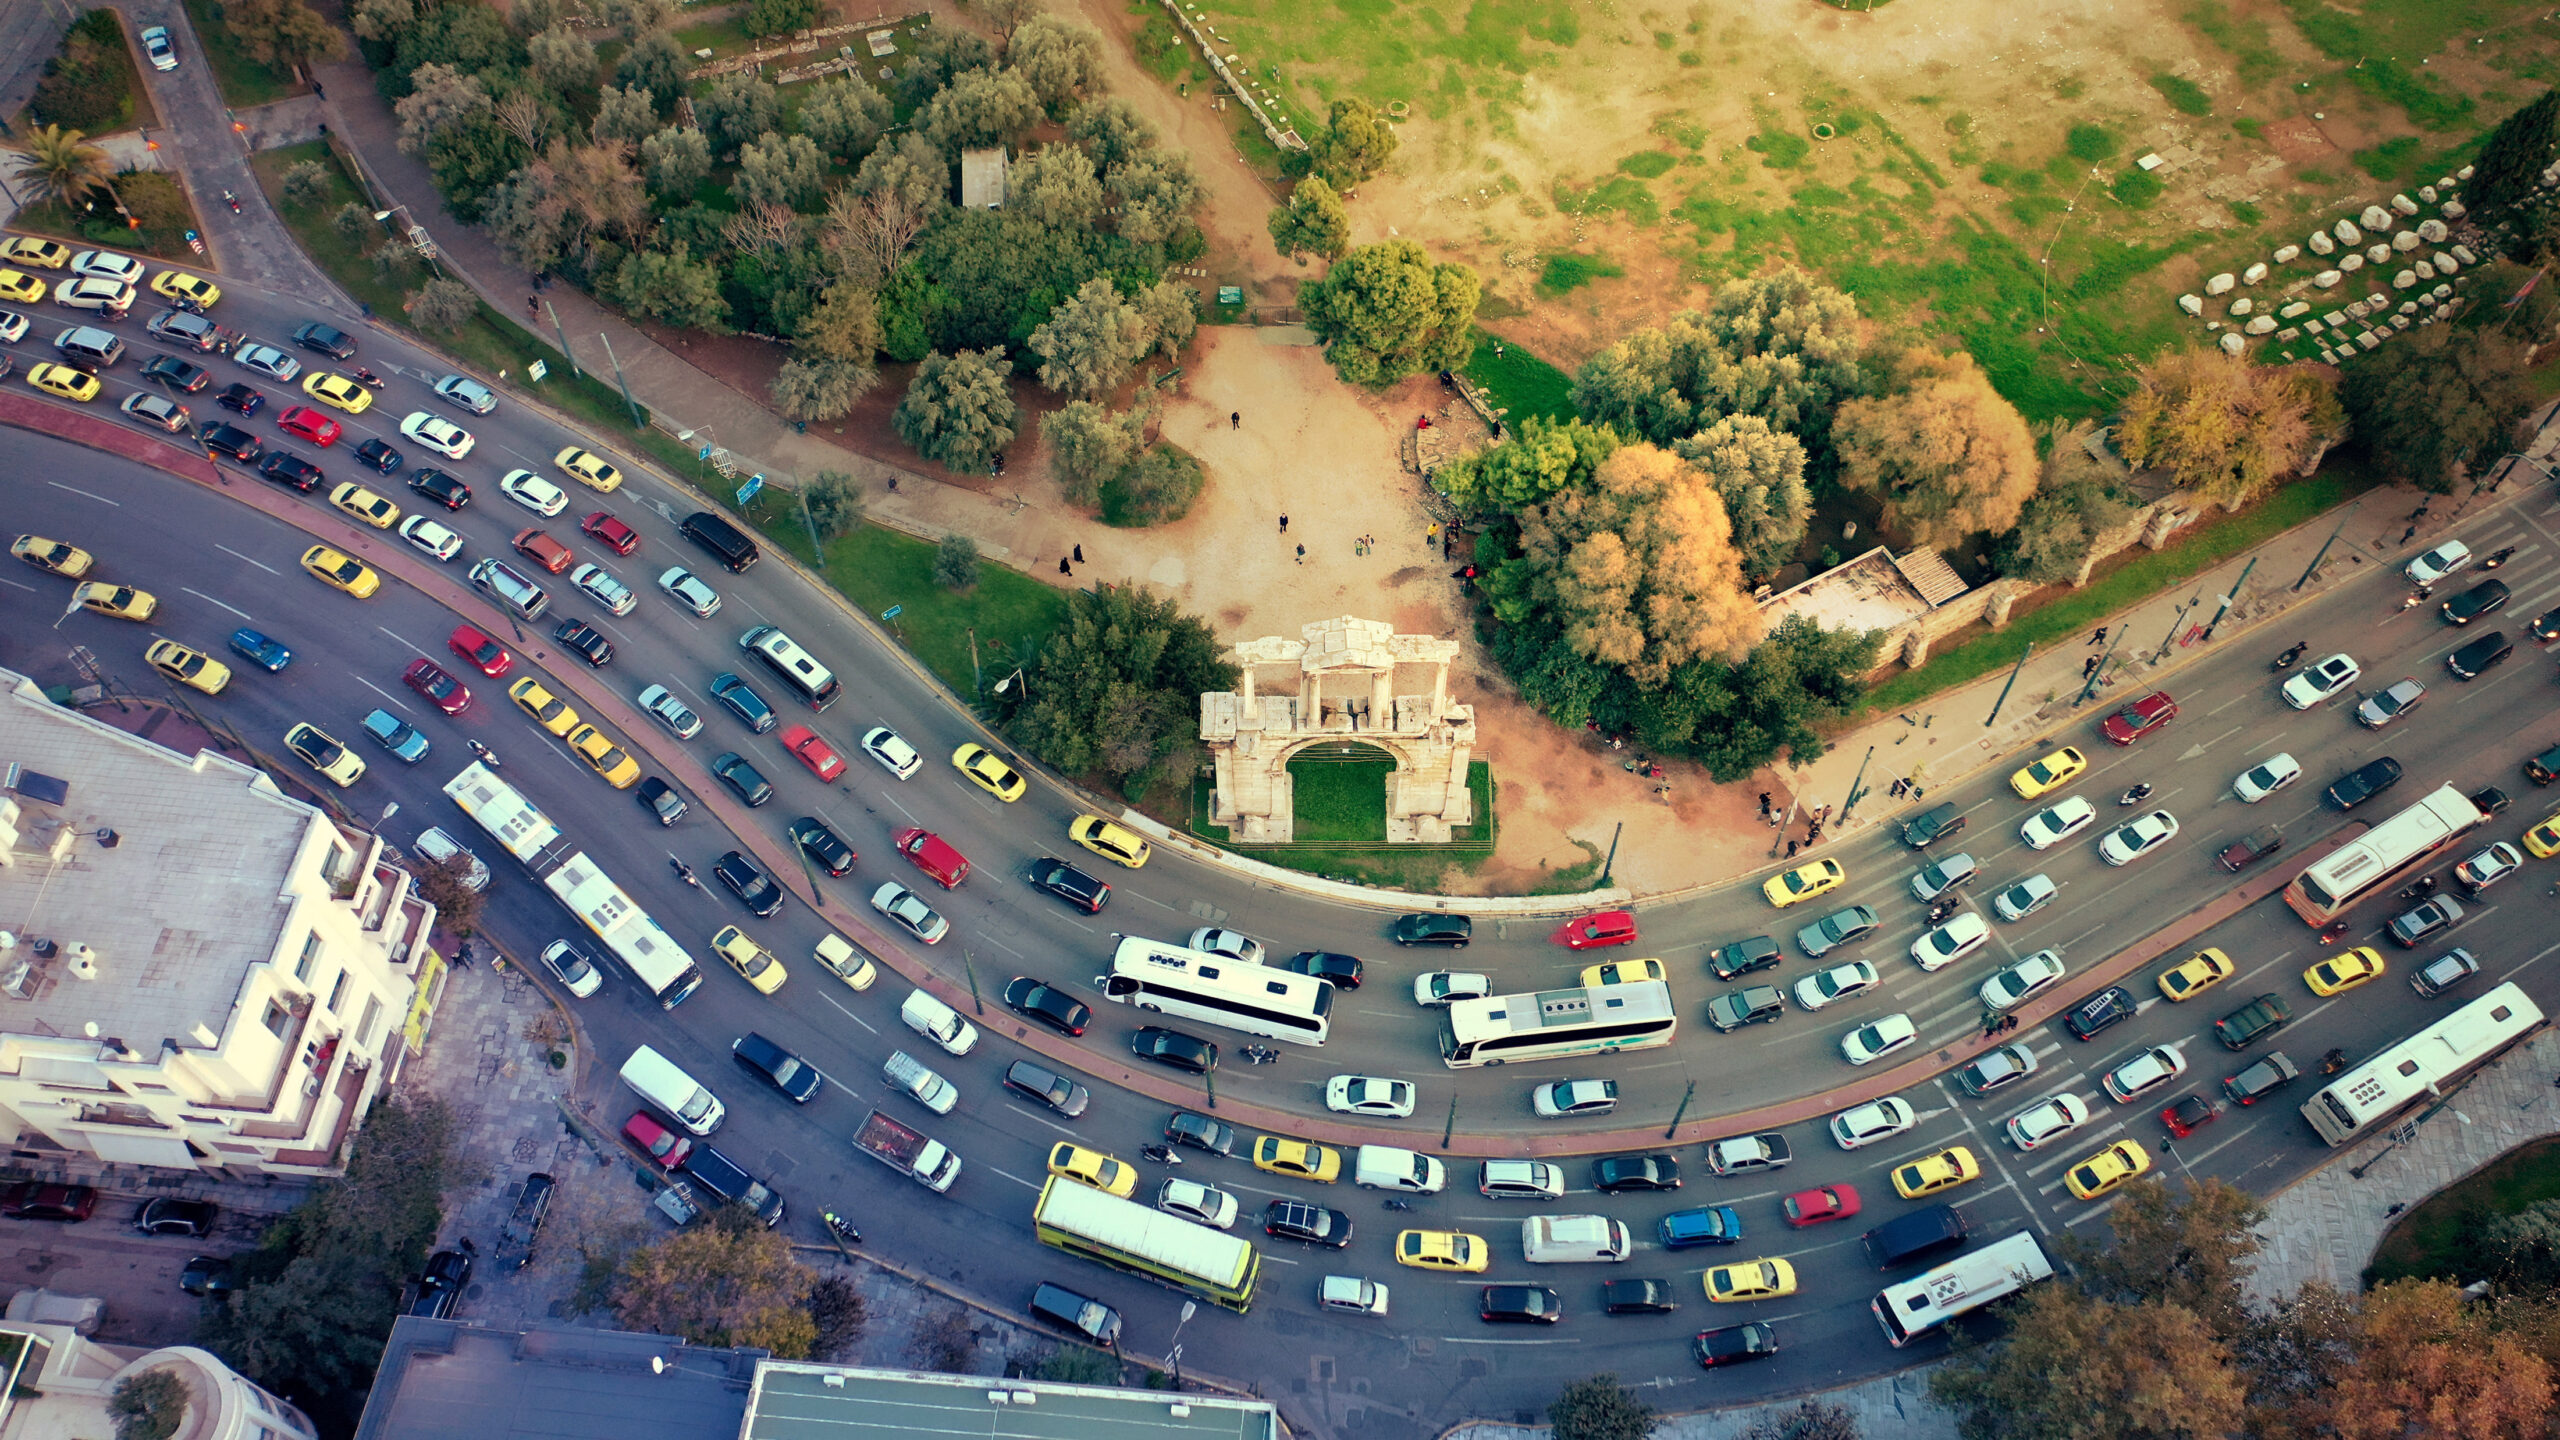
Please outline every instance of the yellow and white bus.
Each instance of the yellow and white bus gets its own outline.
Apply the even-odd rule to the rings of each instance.
[[[1238,1237],[1053,1175],[1044,1185],[1033,1216],[1037,1238],[1046,1244],[1193,1295],[1240,1314],[1251,1309],[1261,1258],[1251,1244]]]

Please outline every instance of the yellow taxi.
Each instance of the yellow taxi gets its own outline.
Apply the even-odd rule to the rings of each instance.
[[[1461,1232],[1408,1229],[1399,1233],[1394,1252],[1396,1263],[1410,1267],[1480,1274],[1490,1267],[1490,1249],[1483,1237]]]
[[[2331,959],[2322,961],[2304,970],[2303,979],[2316,996],[2332,996],[2366,983],[2383,975],[2387,968],[2382,954],[2374,947],[2358,947]]]
[[[531,677],[518,680],[510,686],[507,693],[513,702],[531,718],[552,734],[565,738],[582,724],[581,716]]]
[[[228,666],[200,652],[171,640],[162,639],[152,644],[146,652],[146,664],[170,680],[209,695],[219,694],[229,682],[232,673]]]
[[[289,750],[339,787],[350,787],[364,775],[366,768],[363,762],[338,741],[308,723],[298,723],[285,734],[284,742]]]
[[[60,397],[83,403],[93,401],[102,391],[101,383],[93,376],[67,366],[48,362],[34,365],[27,373],[27,381],[33,388]]]
[[[1144,867],[1151,855],[1151,844],[1134,832],[1096,814],[1081,814],[1069,824],[1069,837],[1083,847],[1132,869]]]
[[[1660,959],[1639,959],[1609,962],[1586,967],[1580,972],[1579,983],[1586,988],[1664,980],[1668,977]]]
[[[1894,1189],[1903,1199],[1919,1199],[1961,1186],[1979,1178],[1982,1172],[1978,1160],[1968,1147],[1956,1146],[1896,1167],[1891,1176]]]
[[[2536,858],[2549,858],[2560,853],[2560,814],[2556,814],[2525,832],[2522,843],[2527,851]]]
[[[1764,895],[1775,907],[1785,908],[1819,896],[1845,883],[1845,869],[1837,860],[1825,859],[1810,862],[1772,877],[1763,884]]]
[[[324,371],[315,371],[305,377],[301,387],[307,396],[349,414],[361,414],[370,408],[374,399],[370,391],[354,379]]]
[[[2182,1002],[2228,979],[2236,973],[2236,964],[2220,948],[2206,948],[2160,976],[2157,983],[2162,995],[2171,1002]]]
[[[1779,1258],[1764,1258],[1709,1268],[1703,1278],[1705,1293],[1710,1302],[1727,1303],[1786,1297],[1797,1292],[1797,1275],[1789,1261]]]
[[[334,488],[329,496],[331,505],[361,522],[377,529],[389,529],[400,517],[401,511],[395,503],[359,484],[348,482]]]
[[[570,446],[562,449],[554,457],[555,466],[578,481],[601,493],[611,493],[620,487],[623,478],[618,469],[598,456],[579,447]]]
[[[36,568],[58,576],[77,580],[86,575],[94,564],[94,558],[89,552],[69,544],[30,534],[22,534],[12,544],[10,553]]]
[[[2066,1175],[2066,1187],[2074,1197],[2084,1200],[2096,1199],[2150,1170],[2151,1161],[2144,1147],[2137,1141],[2126,1139],[2114,1143],[2070,1168]]]
[[[762,994],[770,995],[782,988],[788,974],[779,960],[735,925],[724,927],[713,936],[712,947],[731,968]]]
[[[157,600],[150,592],[99,581],[89,581],[77,586],[72,597],[75,604],[104,616],[139,622],[146,621],[156,612]]]
[[[15,269],[0,268],[0,299],[18,303],[33,304],[42,302],[48,293],[44,282]]]
[[[951,761],[966,777],[999,800],[1009,803],[1017,800],[1027,791],[1027,782],[1005,762],[981,745],[968,743],[956,748]]]
[[[2074,747],[2065,746],[2013,773],[2010,782],[2013,789],[2023,800],[2038,798],[2078,778],[2089,767],[2085,756]]]
[[[152,279],[150,289],[169,300],[190,302],[200,309],[209,308],[220,299],[222,292],[218,285],[208,279],[178,270],[164,270]]]
[[[631,788],[641,776],[641,767],[593,725],[583,725],[566,738],[570,748],[602,778],[616,790]]]
[[[1338,1179],[1341,1168],[1340,1153],[1324,1146],[1285,1137],[1264,1135],[1257,1137],[1251,1155],[1253,1166],[1267,1172],[1330,1184]]]
[[[370,598],[378,591],[380,582],[377,574],[367,566],[330,547],[315,545],[302,554],[301,563],[306,571],[333,587],[358,598]]]
[[[1135,1168],[1110,1156],[1067,1142],[1059,1142],[1048,1155],[1047,1169],[1050,1174],[1070,1179],[1120,1198],[1127,1198],[1133,1194],[1138,1178]]]
[[[0,242],[0,260],[51,270],[61,270],[68,264],[74,253],[73,248],[56,241],[23,235]]]

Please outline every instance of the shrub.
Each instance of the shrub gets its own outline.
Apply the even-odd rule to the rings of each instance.
[[[1549,298],[1558,297],[1597,279],[1623,275],[1623,268],[1603,258],[1567,253],[1549,255],[1537,285],[1540,294]]]
[[[325,202],[332,192],[332,175],[328,166],[317,160],[307,160],[296,163],[286,170],[280,185],[280,197],[284,204],[299,209],[306,208]]]
[[[938,547],[932,569],[935,580],[947,589],[961,592],[972,588],[979,581],[980,555],[974,540],[966,536],[954,533],[945,536]]]
[[[2184,77],[2163,73],[2151,77],[2150,84],[2163,95],[2174,108],[2187,115],[2202,116],[2211,112],[2211,98],[2200,86]]]
[[[2111,184],[2110,191],[2117,200],[2132,208],[2145,210],[2165,192],[2165,184],[2151,173],[2137,168],[2128,168]]]
[[[2094,124],[2080,124],[2072,127],[2068,135],[2066,147],[2073,156],[2093,164],[2110,158],[2118,149],[2116,138],[2105,127]]]
[[[1205,486],[1205,473],[1198,459],[1176,446],[1163,442],[1142,454],[1102,489],[1104,523],[1125,529],[1175,522],[1186,514]]]
[[[477,316],[480,301],[467,284],[447,278],[429,280],[420,290],[408,296],[407,311],[412,321],[423,330],[457,333]],[[385,247],[403,253],[409,253],[406,245]]]

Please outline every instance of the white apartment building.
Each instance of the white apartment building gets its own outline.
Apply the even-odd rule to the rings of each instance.
[[[186,1391],[187,1411],[172,1440],[317,1440],[316,1427],[301,1410],[236,1373],[209,1352],[189,1345],[150,1349],[102,1344],[65,1325],[7,1321],[0,1332],[0,1440],[99,1440],[116,1432],[107,1404],[119,1381],[156,1369],[176,1375]]]
[[[232,1175],[322,1176],[342,1171],[346,1141],[425,1035],[444,965],[428,944],[435,916],[373,836],[339,827],[324,810],[284,794],[265,772],[209,751],[187,757],[49,701],[29,678],[0,668],[0,1128],[15,1130],[13,1161],[77,1181],[112,1163]]]

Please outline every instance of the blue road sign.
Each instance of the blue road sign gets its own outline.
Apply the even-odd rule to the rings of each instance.
[[[763,487],[765,477],[760,472],[751,476],[740,486],[736,496],[736,503],[742,506],[748,503]]]

